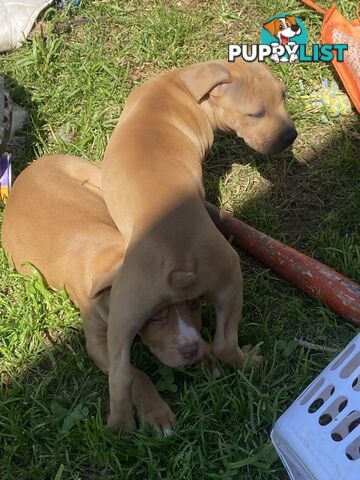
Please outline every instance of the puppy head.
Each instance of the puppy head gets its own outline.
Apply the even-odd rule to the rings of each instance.
[[[199,361],[204,358],[204,341],[200,335],[201,323],[201,304],[200,299],[196,298],[182,303],[171,305],[154,315],[144,326],[139,333],[144,344],[148,346],[152,353],[164,364],[171,367],[179,367]]]
[[[199,297],[182,303],[178,303],[164,308],[151,317],[138,332],[144,344],[148,346],[152,353],[164,364],[171,367],[178,367],[197,362],[207,357],[210,354],[206,348],[207,344],[202,338],[200,334],[201,326],[201,303]],[[105,324],[109,313],[110,303],[110,289],[119,270],[115,269],[109,272],[101,273],[93,282],[92,288],[89,297],[90,301],[93,302],[92,309],[97,312],[97,316],[105,317]],[[89,322],[91,320],[88,314]]]
[[[292,37],[301,33],[301,28],[297,23],[296,18],[293,16],[287,16],[283,19],[282,19],[284,27],[283,32],[283,33],[287,35],[285,36]]]
[[[285,44],[287,43],[288,39],[293,37],[301,33],[301,29],[299,25],[298,25],[294,16],[286,16],[283,18],[275,18],[263,25],[263,28],[267,30],[271,35],[279,39],[280,43]]]
[[[216,127],[222,130],[233,130],[253,149],[263,154],[272,154],[281,151],[293,143],[297,135],[295,126],[285,107],[285,87],[272,73],[267,66],[259,62],[245,62],[240,59],[233,63],[221,61],[195,65],[186,69],[186,76],[181,76],[185,86],[203,108],[206,114],[215,117]],[[197,79],[201,79],[201,88],[197,88]],[[213,74],[209,73],[212,68]],[[206,84],[206,74],[208,79]]]

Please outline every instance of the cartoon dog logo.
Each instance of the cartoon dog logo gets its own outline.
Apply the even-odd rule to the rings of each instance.
[[[295,16],[285,15],[287,16],[272,19],[272,20],[264,24],[263,27],[266,30],[273,36],[277,38],[278,44],[286,46],[289,42],[289,39],[293,39],[294,36],[300,35],[302,31],[296,20]],[[274,54],[271,58],[277,63],[281,62],[288,62],[292,63],[296,60],[298,60],[298,56],[295,54],[291,54],[290,58],[284,57],[279,58],[278,54]],[[275,42],[270,45],[276,45]]]

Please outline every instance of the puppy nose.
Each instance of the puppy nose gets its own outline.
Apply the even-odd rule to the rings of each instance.
[[[179,350],[184,359],[188,361],[196,357],[197,353],[198,353],[199,345],[198,341],[192,341],[194,342],[187,343],[179,347]]]
[[[300,27],[297,25],[292,25],[291,28],[292,31],[297,32],[298,31]]]
[[[288,129],[283,133],[282,138],[284,146],[286,147],[290,145],[294,142],[297,137],[297,132],[295,128],[292,127]]]

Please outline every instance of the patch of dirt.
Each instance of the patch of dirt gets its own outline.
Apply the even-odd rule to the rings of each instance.
[[[346,158],[346,152],[353,152],[360,144],[359,123],[350,116],[339,119],[336,124],[320,125],[316,132],[309,129],[302,132],[298,139],[300,146],[296,156],[298,161],[294,162],[286,174],[283,185],[283,195],[289,201],[284,219],[284,228],[287,236],[290,240],[294,240],[307,230],[318,231],[320,227],[320,220],[329,212],[340,207],[339,201],[343,206],[353,194],[353,189],[346,189],[346,176],[343,171],[342,163]]]
[[[284,197],[288,200],[286,211],[283,221],[284,234],[289,241],[294,241],[305,232],[309,230],[318,231],[320,218],[326,212],[326,206],[321,198],[318,194],[317,181],[312,183],[310,188],[309,184],[305,190],[304,185],[310,177],[310,173],[316,169],[316,165],[304,165],[298,164],[291,169],[286,177],[283,193]]]
[[[254,197],[265,195],[269,189],[271,185],[269,181],[266,178],[262,177],[258,171],[248,164],[247,165],[237,164],[233,164],[227,174],[226,174],[222,183],[221,194],[221,199],[222,207],[227,211],[232,212],[235,208],[237,209],[247,202],[254,199]]]
[[[133,64],[133,67],[129,69],[128,81],[132,87],[142,84],[146,80],[153,76],[157,75],[163,72],[165,68],[158,67],[157,69],[152,60],[147,62],[142,62],[139,64]]]

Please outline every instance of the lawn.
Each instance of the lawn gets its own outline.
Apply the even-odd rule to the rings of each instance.
[[[48,291],[38,277],[26,278],[13,272],[0,248],[0,441],[0,476],[1,480],[160,479],[211,479],[278,480],[287,478],[268,438],[275,420],[357,331],[329,309],[301,293],[240,250],[244,274],[245,304],[239,331],[240,344],[262,342],[266,363],[251,373],[236,372],[221,366],[222,378],[214,379],[199,366],[176,371],[161,366],[138,342],[133,349],[134,362],[154,379],[179,419],[174,436],[167,439],[141,428],[126,441],[103,428],[108,406],[107,379],[87,358],[79,313],[63,292]],[[63,13],[52,7],[42,16],[46,32],[38,30],[22,49],[0,56],[0,73],[6,76],[12,98],[29,111],[29,120],[16,146],[14,170],[16,174],[37,156],[62,152],[99,161],[130,90],[154,74],[173,67],[226,56],[228,43],[257,43],[262,22],[275,13],[288,12],[300,17],[308,28],[311,42],[318,42],[322,17],[298,1],[230,1],[148,1],[82,0],[78,9]],[[288,107],[300,133],[292,149],[270,158],[256,154],[231,134],[219,134],[203,168],[208,199],[257,228],[323,262],[360,282],[360,196],[359,181],[360,121],[356,113],[323,121],[325,112],[313,109],[307,95],[324,79],[333,80],[333,73],[327,64],[301,64],[272,66],[273,70],[288,86]],[[204,336],[213,334],[215,316],[210,305],[205,305]],[[346,16],[355,19],[356,1],[342,0],[338,5]],[[301,348],[294,339],[301,339],[332,350]],[[69,28],[71,20],[82,17],[91,22]]]

